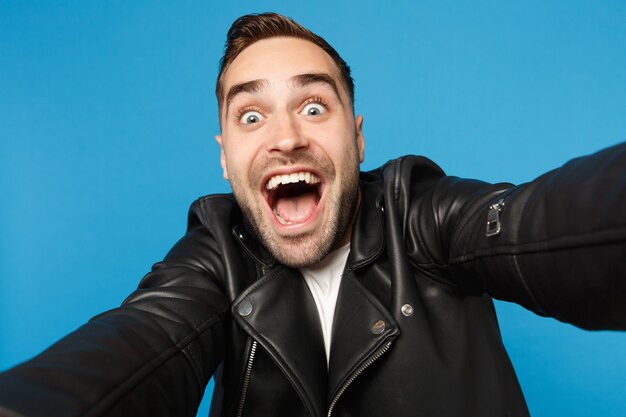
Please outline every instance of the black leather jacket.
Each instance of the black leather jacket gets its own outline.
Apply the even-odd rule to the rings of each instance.
[[[423,157],[404,157],[361,176],[361,204],[351,240],[351,250],[340,289],[333,331],[330,364],[327,368],[318,314],[313,300],[298,271],[276,263],[248,232],[236,203],[231,195],[210,195],[195,202],[190,209],[188,232],[161,262],[156,265],[121,307],[100,315],[35,358],[0,375],[0,414],[11,416],[194,416],[207,382],[214,373],[216,382],[210,416],[528,416],[525,402],[501,339],[491,297],[513,301],[531,310],[586,328],[625,329],[626,321],[626,144],[574,161],[525,185],[491,184],[445,176],[437,166]]]

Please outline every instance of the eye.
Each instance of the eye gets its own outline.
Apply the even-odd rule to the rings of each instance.
[[[302,115],[311,116],[318,116],[325,113],[327,110],[325,106],[321,103],[317,102],[310,102],[304,106],[301,112]]]
[[[239,122],[242,124],[246,125],[250,125],[258,123],[263,120],[263,116],[260,112],[251,110],[243,113],[239,118]]]

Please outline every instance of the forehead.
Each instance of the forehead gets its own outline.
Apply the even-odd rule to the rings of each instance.
[[[337,80],[339,85],[339,71],[335,63],[329,55],[321,48],[309,41],[297,38],[277,37],[258,41],[243,50],[231,64],[225,74],[223,90],[227,91],[233,85],[255,80],[267,80],[270,84],[286,80],[298,74],[315,73],[327,73]]]

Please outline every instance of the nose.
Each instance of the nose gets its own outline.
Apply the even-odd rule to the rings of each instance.
[[[283,115],[274,119],[273,128],[271,132],[271,136],[268,140],[267,148],[269,152],[274,152],[289,153],[298,150],[302,150],[308,146],[308,140],[295,119],[290,115]]]

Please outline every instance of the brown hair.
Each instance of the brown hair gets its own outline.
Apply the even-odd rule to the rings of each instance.
[[[292,37],[307,40],[320,47],[331,57],[338,67],[342,81],[348,93],[351,102],[354,103],[354,82],[350,74],[350,68],[333,47],[321,37],[312,32],[288,17],[274,13],[261,13],[244,15],[235,20],[228,31],[224,54],[220,60],[219,73],[216,84],[216,94],[220,113],[224,95],[222,85],[224,74],[235,59],[242,51],[257,41],[274,37]]]

